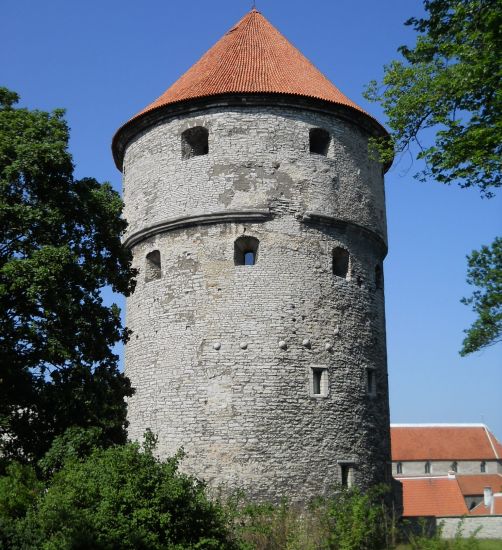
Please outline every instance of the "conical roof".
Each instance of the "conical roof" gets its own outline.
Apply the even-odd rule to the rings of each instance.
[[[187,100],[231,93],[272,93],[305,96],[351,107],[364,112],[360,107],[344,95],[259,12],[254,9],[247,14],[233,27],[182,76],[157,99],[136,116],[163,106]]]
[[[156,100],[137,114],[119,129],[113,138],[112,149],[116,163],[120,170],[126,140],[134,134],[136,123],[145,123],[148,115],[167,106],[181,104],[186,101],[232,94],[280,94],[315,99],[354,110],[371,120],[371,124],[378,134],[386,134],[385,129],[361,108],[347,97],[336,87],[258,11],[254,8],[233,27],[184,74]]]

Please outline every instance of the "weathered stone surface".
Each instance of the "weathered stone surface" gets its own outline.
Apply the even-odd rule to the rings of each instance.
[[[284,106],[213,107],[163,120],[135,137],[125,149],[124,180],[125,214],[130,224],[128,238],[139,235],[133,245],[134,263],[140,270],[137,289],[127,302],[127,326],[134,331],[126,350],[126,372],[137,392],[129,401],[130,438],[139,439],[148,427],[159,435],[159,453],[166,457],[182,446],[187,454],[182,466],[215,486],[244,489],[256,498],[278,498],[284,494],[297,501],[328,493],[341,478],[342,464],[353,469],[350,478],[362,487],[390,479],[389,422],[383,289],[375,286],[375,268],[385,257],[386,226],[382,167],[367,157],[367,136],[361,128],[327,113],[284,107]],[[209,154],[182,159],[181,132],[200,125],[209,130]],[[234,242],[243,235],[259,239],[256,265],[234,265]],[[309,129],[316,127],[327,129],[332,137],[327,157],[309,153]],[[332,250],[340,246],[351,253],[347,279],[332,274]],[[145,282],[145,257],[154,250],[160,251],[162,278]],[[210,222],[211,215],[227,211],[270,212],[261,218]],[[312,395],[312,368],[327,368],[327,396]],[[181,227],[168,225],[141,238],[143,228],[162,224],[167,220],[207,216],[207,223],[190,222]],[[367,393],[367,368],[375,369],[376,396]],[[327,216],[306,216],[307,211]]]

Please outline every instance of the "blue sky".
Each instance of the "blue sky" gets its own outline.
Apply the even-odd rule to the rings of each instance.
[[[120,188],[121,177],[111,159],[110,142],[116,128],[158,96],[253,6],[250,0],[223,0],[180,2],[173,0],[115,0],[76,2],[65,0],[12,0],[3,4],[0,25],[0,83],[20,93],[23,106],[48,110],[65,106],[72,131],[70,144],[78,176],[92,176]],[[502,441],[502,348],[501,344],[463,359],[458,354],[464,331],[474,319],[473,313],[458,300],[471,292],[465,281],[466,255],[502,233],[502,198],[482,199],[476,191],[443,186],[434,182],[419,183],[412,176],[421,166],[406,156],[387,173],[386,183],[389,241],[389,254],[385,263],[385,274],[391,417],[393,422],[486,422]],[[413,32],[402,24],[409,16],[422,14],[422,3],[417,0],[354,1],[300,0],[257,0],[257,8],[334,83],[352,99],[385,123],[379,106],[367,103],[361,96],[365,83],[381,76],[383,65],[395,58],[398,45],[414,42]]]

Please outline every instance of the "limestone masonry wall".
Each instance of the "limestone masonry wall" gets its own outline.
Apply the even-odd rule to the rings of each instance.
[[[257,498],[278,498],[284,494],[297,501],[329,492],[338,481],[363,486],[390,479],[389,421],[383,284],[376,275],[387,250],[382,166],[367,157],[367,136],[358,127],[326,113],[284,107],[222,106],[163,120],[138,136],[127,145],[124,163],[124,197],[135,266],[140,269],[136,291],[127,301],[127,325],[133,332],[126,350],[126,372],[137,392],[129,401],[130,438],[139,439],[148,427],[159,435],[159,453],[166,457],[182,446],[187,454],[182,467],[217,486],[244,489]],[[182,159],[181,132],[200,125],[209,131],[208,154]],[[254,236],[259,242],[256,265],[234,265],[234,241],[243,236]],[[309,153],[309,129],[324,128],[332,135],[327,156]],[[346,278],[333,275],[333,250],[339,246],[351,254]],[[147,254],[160,251],[160,278],[145,277]],[[314,394],[314,372],[322,372],[320,394]]]

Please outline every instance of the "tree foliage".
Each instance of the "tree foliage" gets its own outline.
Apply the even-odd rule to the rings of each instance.
[[[57,455],[66,445],[65,458],[60,469],[52,477],[43,491],[37,490],[37,483],[25,472],[31,466],[18,466],[0,481],[0,520],[4,526],[4,544],[10,548],[73,549],[77,548],[108,549],[230,549],[234,546],[229,540],[225,513],[219,504],[211,502],[206,496],[204,484],[178,471],[180,455],[163,462],[154,457],[151,445],[142,450],[138,444],[116,445],[107,449],[95,448],[86,456],[78,457],[71,451],[71,447],[80,445],[85,437],[81,431],[59,441]],[[1,508],[3,501],[7,500],[5,492],[6,483],[16,481],[22,489],[20,494],[25,496],[29,487],[36,489],[22,499],[19,505]]]
[[[502,341],[502,238],[498,237],[494,241],[491,246],[483,246],[479,251],[475,250],[468,258],[468,275],[467,282],[477,288],[469,298],[465,298],[461,301],[467,305],[471,305],[477,315],[477,319],[469,329],[465,331],[467,335],[463,342],[461,355],[466,355]]]
[[[366,98],[382,103],[391,131],[391,141],[377,143],[384,161],[392,160],[395,151],[402,152],[415,143],[419,148],[418,158],[425,160],[426,169],[418,175],[424,179],[430,176],[446,185],[455,182],[462,187],[476,187],[485,195],[490,196],[493,189],[502,185],[501,161],[502,155],[502,0],[424,0],[426,18],[410,18],[406,23],[418,32],[415,47],[402,46],[398,49],[404,58],[386,65],[382,84],[372,81],[366,92]],[[429,129],[434,133],[433,143],[422,142],[423,131]]]
[[[99,426],[103,428],[103,437],[110,441],[123,441],[125,437],[125,411],[124,397],[133,393],[128,380],[118,372],[114,343],[127,339],[127,331],[121,326],[118,306],[105,306],[100,291],[106,284],[115,291],[127,295],[133,288],[130,252],[123,247],[120,239],[127,224],[121,217],[122,201],[108,183],[102,184],[91,178],[74,179],[71,155],[68,151],[69,131],[61,109],[51,113],[15,107],[19,96],[4,88],[0,88],[0,448],[3,457],[15,457],[25,461],[39,459],[48,448],[54,436],[63,433],[68,426]]]

